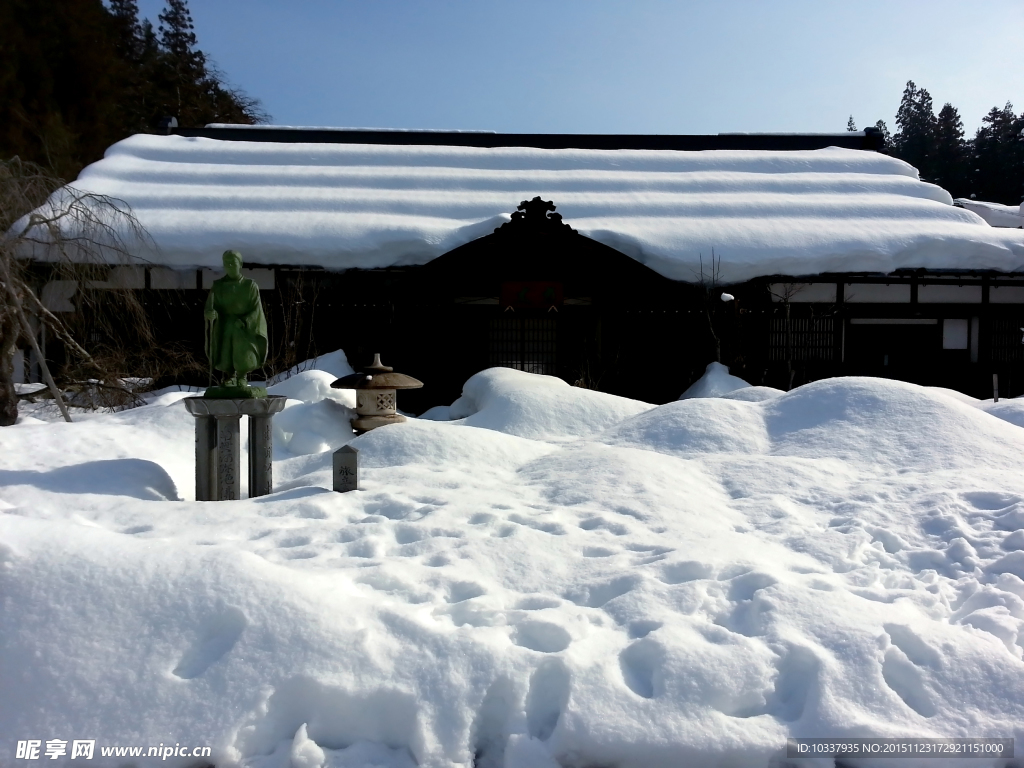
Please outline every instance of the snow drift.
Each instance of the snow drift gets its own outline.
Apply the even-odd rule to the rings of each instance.
[[[758,399],[694,398],[655,407],[574,388],[547,377],[494,369],[471,378],[450,422],[415,420],[350,439],[337,417],[324,445],[294,439],[277,454],[278,492],[262,499],[209,503],[192,501],[192,420],[170,392],[152,405],[75,424],[28,422],[0,431],[0,755],[12,755],[18,738],[95,738],[98,745],[210,744],[218,766],[575,767],[779,766],[787,736],[1024,736],[1024,430],[974,404],[931,389],[876,379],[831,379]],[[361,452],[362,489],[344,495],[330,492],[330,449],[347,440]],[[311,370],[285,412],[330,405]],[[321,426],[323,412],[309,411],[292,422],[296,435]]]

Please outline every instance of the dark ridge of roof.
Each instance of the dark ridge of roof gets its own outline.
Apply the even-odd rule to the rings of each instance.
[[[547,149],[588,149],[615,150],[619,149],[696,151],[705,150],[761,150],[784,151],[821,149],[834,146],[858,150],[878,151],[885,145],[881,133],[871,127],[863,131],[828,134],[781,134],[653,135],[623,134],[519,134],[419,131],[331,130],[278,128],[218,127],[214,128],[171,128],[170,134],[186,137],[198,137],[229,141],[294,143],[315,143],[452,146],[490,148],[501,147],[525,147]]]

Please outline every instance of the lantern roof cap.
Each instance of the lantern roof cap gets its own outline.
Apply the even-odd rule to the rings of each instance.
[[[348,389],[388,389],[392,390],[403,389],[421,388],[424,384],[416,378],[400,373],[395,373],[393,367],[383,365],[380,359],[380,354],[376,353],[372,364],[362,368],[360,372],[351,374],[337,379],[331,384],[331,388]]]

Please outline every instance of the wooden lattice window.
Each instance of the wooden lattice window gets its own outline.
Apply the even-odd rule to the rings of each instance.
[[[835,359],[835,322],[833,317],[819,318],[772,318],[769,333],[769,359],[773,361],[784,361],[790,359],[794,361],[831,361]],[[787,346],[787,332],[790,340]]]
[[[992,362],[1019,362],[1024,361],[1024,345],[1022,341],[1024,334],[1021,330],[1024,325],[1024,316],[1014,318],[995,318],[991,319],[989,342]]]
[[[557,335],[557,319],[510,318],[505,317],[492,320],[489,337],[489,365],[507,367],[534,373],[554,375],[556,367]]]

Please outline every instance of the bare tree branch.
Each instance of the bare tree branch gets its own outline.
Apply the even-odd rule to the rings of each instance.
[[[16,158],[0,162],[0,272],[4,289],[0,294],[0,416],[0,425],[12,424],[17,412],[13,381],[13,360],[18,336],[25,338],[33,349],[43,375],[66,421],[71,419],[28,318],[29,311],[93,371],[101,367],[95,358],[78,342],[72,329],[45,306],[29,283],[29,264],[47,263],[54,278],[70,280],[80,287],[79,318],[88,310],[109,332],[129,327],[145,342],[152,342],[152,332],[142,304],[134,292],[109,285],[101,292],[89,288],[107,281],[107,273],[114,267],[138,264],[140,253],[155,250],[154,244],[125,201],[68,186],[38,166]],[[102,379],[118,379],[117,372],[98,370]],[[104,301],[113,311],[98,311]]]

